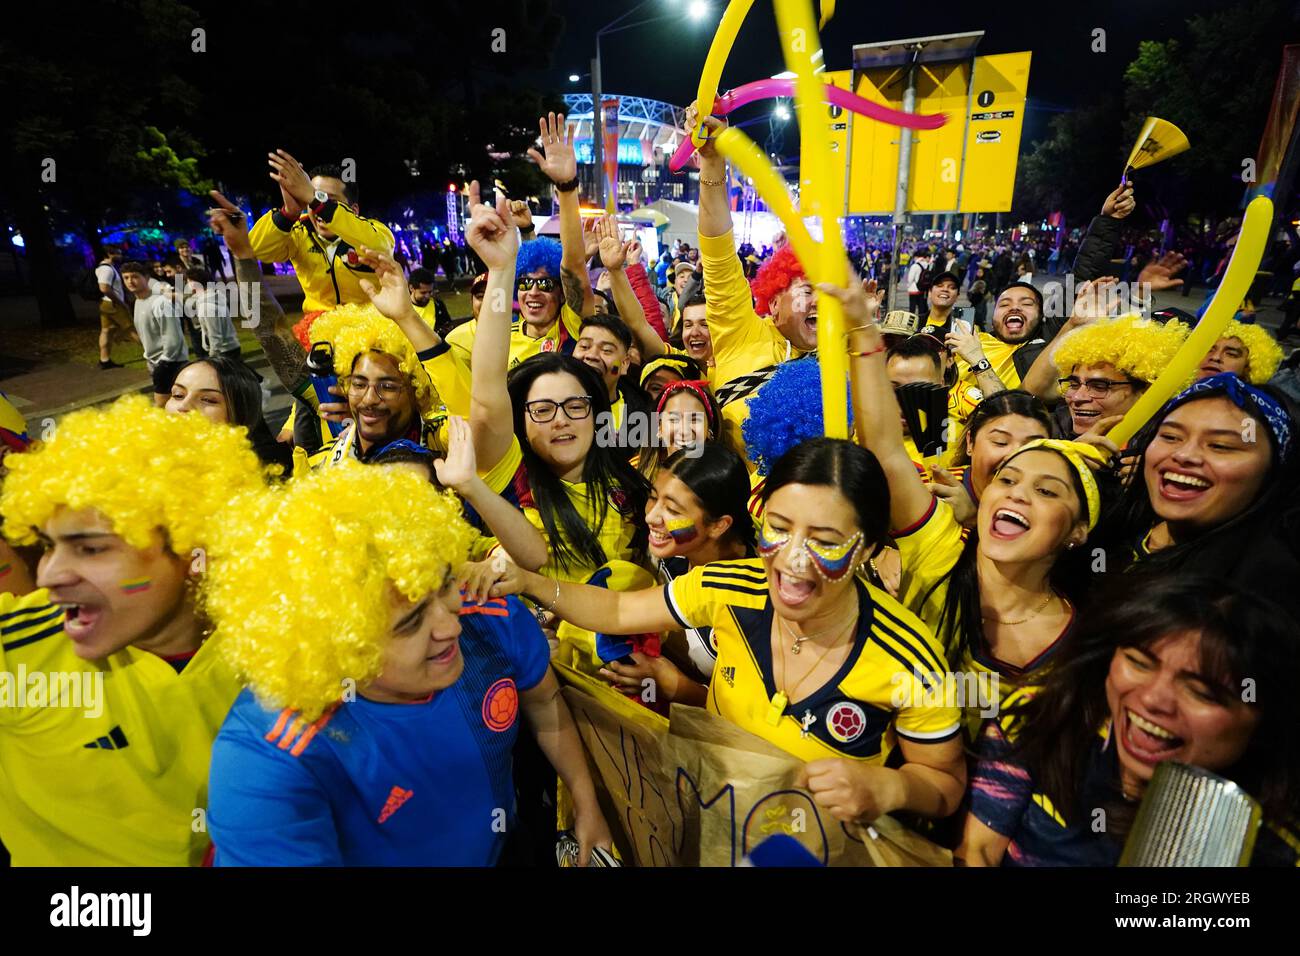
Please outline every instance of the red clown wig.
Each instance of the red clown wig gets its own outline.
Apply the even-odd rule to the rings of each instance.
[[[769,314],[771,301],[777,296],[788,289],[796,280],[806,277],[805,271],[799,262],[792,247],[786,245],[779,250],[761,266],[751,283],[751,290],[755,298],[755,309],[758,314],[763,315]]]

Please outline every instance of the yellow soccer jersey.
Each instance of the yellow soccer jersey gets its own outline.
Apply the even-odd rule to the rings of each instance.
[[[1008,390],[1021,388],[1021,380],[1014,361],[1015,354],[1021,346],[1007,344],[985,331],[978,334],[985,357]],[[968,363],[959,356],[953,356],[959,376],[957,382],[950,391],[949,402],[950,414],[960,423],[964,423],[983,396]]]
[[[768,720],[771,699],[777,693],[771,650],[773,611],[761,558],[711,563],[694,569],[664,587],[670,612],[683,627],[712,627],[718,656],[709,685],[708,709],[806,761],[839,756],[882,766],[901,737],[920,743],[938,743],[959,733],[959,712],[942,701],[942,685],[948,670],[942,651],[921,622],[885,592],[857,580],[860,618],[851,653],[835,677],[803,699],[789,702],[775,727]]]
[[[910,528],[892,532],[900,550],[902,569],[899,598],[938,636],[947,658],[959,660],[962,685],[960,700],[964,707],[968,731],[974,741],[982,718],[993,716],[993,703],[997,700],[999,713],[1008,696],[1021,689],[1035,686],[1045,677],[1047,664],[1073,625],[1074,613],[1060,635],[1033,660],[1020,667],[996,658],[986,646],[973,647],[960,641],[958,622],[950,622],[940,634],[938,629],[949,587],[949,577],[963,550],[966,535],[946,502],[935,498],[925,518]]]
[[[78,659],[63,631],[63,612],[40,590],[24,596],[0,595],[0,834],[16,865],[59,866],[180,866],[201,864],[210,843],[201,819],[206,807],[210,751],[218,730],[241,687],[211,642],[201,647],[179,675],[167,660],[129,647],[98,663]]]
[[[532,356],[548,352],[571,351],[570,344],[576,342],[581,328],[582,318],[566,304],[562,304],[559,318],[542,337],[530,338],[523,330],[523,320],[517,317],[514,322],[510,339],[508,369],[512,369]],[[467,372],[471,368],[473,346],[477,330],[478,320],[473,319],[458,326],[449,332],[446,339],[456,360]]]

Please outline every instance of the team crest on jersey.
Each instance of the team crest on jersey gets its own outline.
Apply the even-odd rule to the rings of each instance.
[[[485,694],[482,706],[482,716],[486,726],[496,732],[505,732],[515,723],[519,707],[518,691],[512,678],[503,678],[491,685]]]
[[[865,711],[858,705],[852,702],[842,701],[833,706],[828,712],[826,718],[826,728],[834,739],[842,743],[850,743],[858,738],[866,729]]]
[[[554,352],[556,348],[555,340],[548,338],[543,340],[541,347],[541,352]]]

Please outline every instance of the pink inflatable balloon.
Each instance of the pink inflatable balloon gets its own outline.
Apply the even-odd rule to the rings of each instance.
[[[884,106],[832,85],[825,84],[827,101],[844,109],[886,124],[920,130],[936,129],[944,125],[947,118],[945,114],[910,114]],[[795,82],[788,79],[766,79],[745,84],[716,98],[712,115],[724,116],[736,109],[762,99],[793,95]],[[670,170],[679,173],[694,151],[691,139],[688,135],[681,143],[670,161]]]

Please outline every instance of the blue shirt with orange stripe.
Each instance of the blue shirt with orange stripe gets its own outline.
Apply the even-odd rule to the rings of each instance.
[[[209,823],[219,866],[361,865],[482,866],[495,864],[515,817],[511,752],[518,732],[520,693],[541,682],[549,665],[549,646],[531,613],[514,597],[463,607],[460,646],[465,668],[456,682],[426,702],[392,705],[359,698],[339,705],[312,724],[295,719],[295,712],[267,710],[246,690],[239,696],[214,744],[210,780]]]

